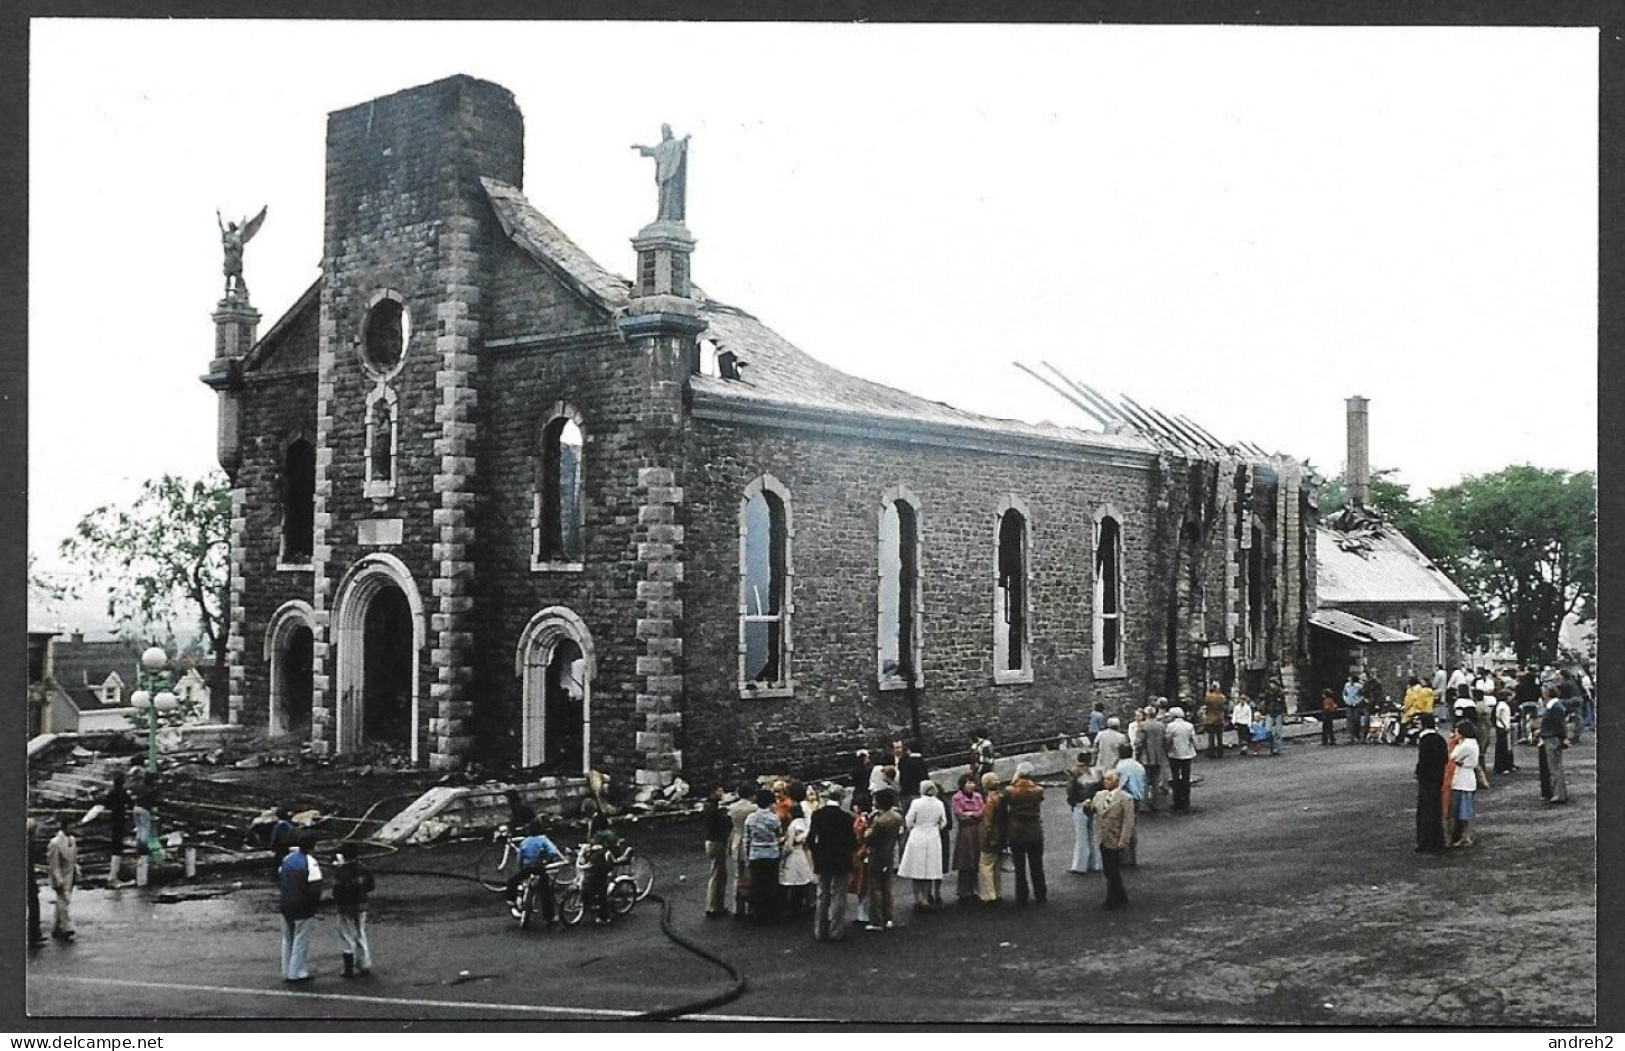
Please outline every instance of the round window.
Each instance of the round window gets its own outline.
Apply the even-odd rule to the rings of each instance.
[[[409,324],[407,314],[401,302],[396,299],[387,297],[381,299],[369,310],[363,335],[363,355],[366,363],[373,372],[385,374],[393,373],[400,365],[409,336]]]

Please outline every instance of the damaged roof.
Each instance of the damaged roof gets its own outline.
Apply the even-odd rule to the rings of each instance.
[[[1466,603],[1469,597],[1391,524],[1381,521],[1345,531],[1320,524],[1316,544],[1317,577],[1316,592],[1321,604],[1392,603]]]
[[[873,431],[863,420],[950,429],[989,440],[1012,439],[1125,454],[1136,463],[1148,459],[1157,447],[1137,434],[1112,434],[982,416],[845,373],[806,354],[745,310],[713,300],[696,286],[694,297],[709,328],[700,337],[733,354],[744,370],[737,380],[695,374],[692,378],[696,414],[725,418],[751,414],[751,410],[797,412],[830,431],[850,427]],[[631,282],[603,268],[511,185],[487,178],[481,180],[503,229],[513,243],[590,302],[612,312],[623,311],[631,295]]]
[[[696,410],[702,412],[707,402],[731,402],[738,406],[810,410],[829,420],[846,416],[884,419],[900,423],[936,425],[995,436],[1014,436],[1144,454],[1154,452],[1154,445],[1134,434],[1112,434],[984,416],[845,373],[806,354],[748,312],[707,298],[700,309],[709,326],[701,338],[713,342],[719,351],[730,351],[747,367],[738,380],[696,374],[691,380]]]
[[[1337,609],[1321,608],[1310,617],[1311,624],[1361,643],[1410,643],[1418,641],[1418,636],[1371,621]]]

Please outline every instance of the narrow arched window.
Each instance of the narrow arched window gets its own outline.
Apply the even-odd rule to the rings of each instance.
[[[534,561],[538,563],[561,564],[579,564],[584,559],[583,432],[574,415],[558,415],[543,428],[535,500],[536,523]]]
[[[919,529],[917,508],[906,498],[889,494],[882,505],[879,524],[879,622],[877,638],[879,683],[883,690],[921,684],[919,661],[921,648],[920,617]]]
[[[289,444],[286,451],[283,468],[282,546],[281,561],[290,564],[308,563],[312,559],[313,541],[315,479],[315,455],[313,445],[301,437]]]
[[[1097,675],[1124,672],[1124,638],[1121,524],[1111,512],[1097,517],[1095,530],[1094,601],[1094,669]]]
[[[997,535],[995,606],[995,682],[1032,681],[1027,651],[1028,597],[1028,544],[1026,515],[1017,506],[1007,506],[999,514]]]
[[[741,691],[758,696],[765,690],[791,690],[789,670],[791,604],[791,540],[789,492],[768,475],[748,486],[740,510],[740,604],[739,683]]]

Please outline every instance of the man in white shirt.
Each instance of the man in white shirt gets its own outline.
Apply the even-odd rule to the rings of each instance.
[[[1493,723],[1495,730],[1496,747],[1493,771],[1498,774],[1515,772],[1517,768],[1512,747],[1512,736],[1515,731],[1511,706],[1508,700],[1503,697],[1497,700],[1494,708]]]
[[[1103,767],[1114,763],[1120,746],[1129,740],[1122,731],[1120,718],[1113,716],[1107,720],[1107,727],[1097,734],[1094,744],[1094,754]]]
[[[1191,765],[1196,755],[1196,732],[1194,726],[1184,716],[1184,708],[1177,706],[1170,709],[1166,735],[1166,743],[1170,772],[1170,780],[1173,796],[1172,811],[1189,810]]]

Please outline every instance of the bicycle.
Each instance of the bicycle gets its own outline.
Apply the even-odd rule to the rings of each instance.
[[[541,872],[532,872],[525,876],[521,883],[518,896],[512,908],[512,913],[521,929],[529,929],[540,907],[540,880],[544,878],[550,882],[557,918],[566,926],[576,926],[585,913],[579,883],[579,871],[571,860],[566,859],[547,864]],[[570,879],[562,878],[566,872],[570,873]]]
[[[510,835],[508,825],[504,824],[493,830],[490,843],[478,855],[475,865],[475,875],[478,882],[489,891],[501,893],[506,890],[508,876],[518,865],[518,847],[523,837]]]
[[[616,879],[631,879],[635,888],[635,900],[640,901],[646,898],[651,891],[655,875],[652,862],[642,855],[635,854],[631,846],[627,845],[614,860],[612,869]]]
[[[629,849],[612,859],[605,893],[610,918],[628,915],[643,896],[633,875],[633,859]],[[570,923],[579,922],[587,908],[585,878],[589,869],[588,859],[590,846],[585,844],[577,850],[575,875],[572,884],[572,908],[577,910]]]

